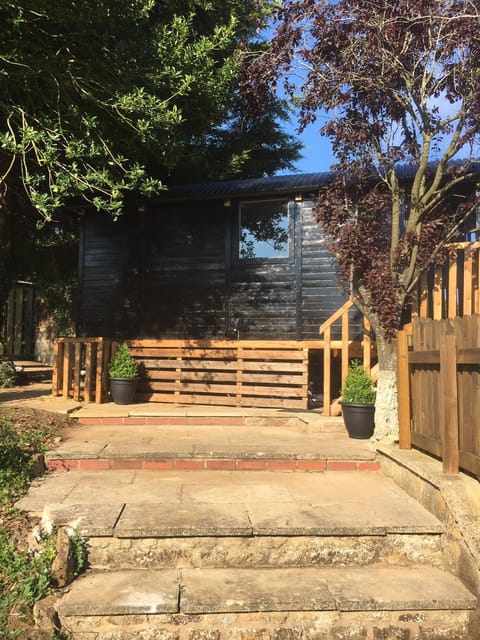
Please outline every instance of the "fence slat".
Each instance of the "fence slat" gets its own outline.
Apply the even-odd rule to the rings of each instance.
[[[410,398],[410,378],[408,356],[408,331],[405,329],[397,333],[397,378],[398,394],[399,416],[399,443],[400,449],[411,449],[411,421]]]

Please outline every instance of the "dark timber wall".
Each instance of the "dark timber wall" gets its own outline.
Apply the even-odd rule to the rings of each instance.
[[[226,338],[239,337],[245,339],[317,339],[319,326],[345,301],[338,284],[332,256],[312,216],[310,202],[297,202],[290,198],[291,229],[290,257],[285,259],[237,260],[238,227],[238,202],[232,199],[229,207],[222,200],[160,203],[148,206],[144,213],[130,212],[114,224],[107,215],[88,214],[85,219],[80,259],[80,299],[78,321],[79,335],[131,338]]]

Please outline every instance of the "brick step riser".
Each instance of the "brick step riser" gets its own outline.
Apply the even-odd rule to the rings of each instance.
[[[230,426],[271,427],[299,427],[306,422],[298,418],[281,417],[243,416],[168,416],[126,416],[122,417],[100,416],[98,417],[83,417],[75,418],[78,424],[89,425],[154,425],[161,426],[165,425],[186,426],[219,426],[226,427]],[[314,419],[315,430],[321,433],[347,433],[342,419]]]
[[[117,616],[67,617],[61,618],[62,625],[72,633],[71,640],[135,640],[139,638],[145,640],[354,640],[440,640],[474,640],[477,636],[469,628],[470,611],[459,611],[404,610],[406,611],[357,611],[293,612],[269,612],[226,614],[177,614]]]
[[[50,471],[93,471],[126,470],[177,471],[275,471],[308,472],[343,471],[360,471],[377,472],[381,470],[380,462],[372,460],[303,459],[265,458],[227,458],[194,456],[190,458],[164,457],[157,459],[151,457],[147,459],[103,458],[79,458],[46,459],[46,468]]]
[[[423,564],[443,568],[449,563],[444,548],[444,539],[442,535],[414,534],[388,534],[376,536],[265,536],[243,537],[139,538],[115,538],[92,537],[88,539],[88,563],[91,568],[101,570],[189,568],[229,568],[366,566],[380,563],[390,565]]]

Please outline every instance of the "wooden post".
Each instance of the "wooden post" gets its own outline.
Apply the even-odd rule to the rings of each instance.
[[[63,347],[58,338],[54,341],[53,360],[52,383],[52,395],[56,396],[60,395],[61,381],[62,365]]]
[[[72,346],[73,346],[70,342],[64,344],[63,371],[63,389],[62,391],[63,397],[70,397],[72,377]]]
[[[102,403],[103,399],[103,367],[104,345],[104,338],[99,338],[98,341],[97,352],[97,356],[95,378],[95,403]]]
[[[398,397],[399,427],[399,445],[400,449],[411,449],[411,419],[410,396],[410,374],[408,356],[408,334],[406,329],[397,332],[397,375]]]
[[[349,357],[349,308],[342,314],[342,336],[341,359],[341,381],[343,386],[348,371]]]
[[[370,322],[366,316],[364,316],[364,334],[363,343],[364,341],[363,350],[363,357],[364,367],[367,372],[371,374],[371,326]]]
[[[73,397],[76,401],[80,401],[81,397],[81,369],[82,344],[80,341],[76,341],[74,347],[74,360],[73,383]]]
[[[323,377],[323,390],[324,394],[323,415],[327,416],[331,416],[331,331],[330,326],[325,329],[324,338],[325,347],[324,348]]]
[[[458,412],[457,373],[456,344],[456,339],[455,335],[444,335],[440,341],[440,386],[443,403],[443,408],[441,408],[443,456],[443,472],[449,474],[458,474],[459,470],[459,435]]]
[[[85,367],[84,390],[84,399],[86,403],[91,402],[91,392],[92,380],[93,362],[92,353],[96,345],[91,342],[86,343],[85,356]]]

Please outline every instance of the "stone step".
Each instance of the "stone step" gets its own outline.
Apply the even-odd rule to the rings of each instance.
[[[262,478],[260,474],[253,474],[257,480],[249,485],[222,483],[208,486],[181,484],[182,501],[176,502],[165,496],[166,502],[134,502],[136,495],[140,498],[142,485],[135,489],[131,487],[131,503],[96,503],[48,504],[43,508],[42,524],[46,531],[66,525],[88,540],[88,558],[91,566],[108,568],[155,567],[295,566],[351,564],[364,565],[381,561],[402,564],[412,562],[445,565],[444,527],[437,519],[405,495],[392,511],[391,502],[398,497],[389,485],[383,487],[380,478],[376,504],[368,504],[368,494],[348,500],[339,482],[338,491],[345,496],[342,504],[324,494],[326,488],[317,475],[296,480],[290,476],[276,479],[276,489],[268,484],[275,483],[275,478]],[[171,497],[180,488],[175,477],[170,477],[166,484]],[[64,489],[70,500],[75,498],[75,487],[69,491],[66,485]],[[82,484],[78,492],[90,493],[88,485]],[[289,486],[290,496],[285,490]]]
[[[375,452],[368,441],[352,440],[344,433],[325,433],[310,425],[282,426],[275,429],[264,426],[241,426],[204,424],[200,425],[143,424],[98,424],[82,425],[69,431],[67,440],[46,454],[46,464],[51,471],[139,469],[160,471],[175,470],[301,471],[318,472],[332,470],[378,471],[380,467]]]
[[[136,570],[109,572],[89,572],[74,582],[58,604],[59,616],[63,626],[71,632],[74,640],[93,637],[97,640],[129,640],[135,638],[166,638],[174,640],[245,638],[263,640],[313,638],[324,639],[369,638],[447,639],[475,637],[468,634],[469,612],[476,607],[476,599],[457,578],[439,569],[419,566],[404,567],[370,566],[365,568],[229,569]]]

